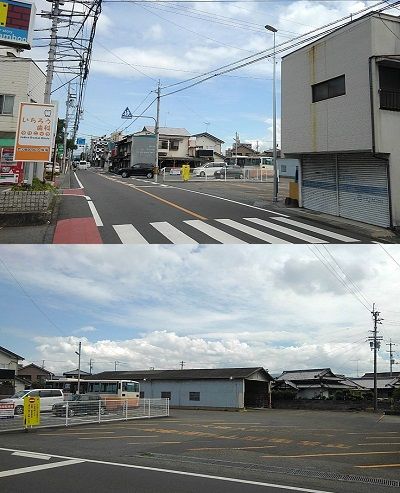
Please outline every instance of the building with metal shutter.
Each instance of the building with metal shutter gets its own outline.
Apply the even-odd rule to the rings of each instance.
[[[199,369],[127,371],[108,371],[92,376],[92,378],[105,379],[119,378],[139,381],[142,398],[170,398],[170,407],[213,409],[242,409],[246,407],[269,407],[270,399],[270,384],[273,379],[265,369],[261,367],[246,368]]]
[[[348,23],[316,41],[284,57],[282,63],[282,148],[286,157],[296,157],[300,159],[300,205],[305,208],[384,227],[400,227],[400,18],[380,13],[371,13]]]

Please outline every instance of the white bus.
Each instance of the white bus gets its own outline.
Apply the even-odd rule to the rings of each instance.
[[[236,164],[242,167],[253,167],[260,166],[264,168],[272,164],[273,159],[272,157],[262,156],[257,157],[253,156],[240,156],[232,155],[234,156],[226,157],[226,161],[228,165],[234,165]]]
[[[79,393],[83,394],[88,393],[92,393],[99,394],[102,399],[106,401],[106,408],[112,407],[113,403],[123,400],[128,402],[129,407],[139,406],[140,388],[139,382],[131,380],[123,380],[111,379],[107,380],[91,379],[79,379]],[[55,380],[46,380],[45,388],[54,389],[62,389],[65,395],[78,393],[78,378],[62,378]]]

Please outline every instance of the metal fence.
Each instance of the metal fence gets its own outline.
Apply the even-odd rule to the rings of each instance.
[[[223,170],[219,178],[215,178],[214,173],[217,169],[216,167],[212,173],[202,176],[196,174],[196,169],[191,169],[189,181],[192,182],[207,182],[212,181],[216,182],[237,180],[255,182],[273,182],[273,167],[262,168],[256,166],[254,167],[247,167],[241,168],[240,173],[238,173],[234,176]],[[160,170],[159,179],[163,182],[182,182],[183,180],[180,167],[165,167]]]
[[[126,400],[122,399],[114,400],[109,399],[103,400],[76,402],[66,400],[54,406],[52,411],[44,412],[40,412],[40,424],[36,427],[42,427],[71,426],[88,423],[99,423],[115,421],[161,417],[165,417],[169,416],[169,399],[141,399],[133,404],[132,400]],[[24,415],[16,414],[12,417],[0,419],[0,432],[5,431],[21,430],[29,427],[25,426]]]

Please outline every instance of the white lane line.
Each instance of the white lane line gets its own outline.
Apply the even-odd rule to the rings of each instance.
[[[78,183],[79,187],[83,189],[84,187],[80,180],[79,179],[75,171],[74,174],[74,175]]]
[[[319,238],[311,236],[283,226],[278,225],[274,223],[257,218],[243,218],[246,220],[266,227],[277,231],[293,237],[297,238],[310,243],[328,243],[328,242]]]
[[[103,223],[99,215],[95,206],[91,200],[88,200],[88,204],[94,218],[96,226],[103,226]]]
[[[331,491],[321,490],[317,490],[292,486],[254,481],[225,477],[216,476],[182,471],[135,465],[123,463],[119,463],[89,459],[81,459],[65,456],[61,456],[52,454],[52,458],[57,458],[95,464],[107,465],[117,467],[122,467],[141,470],[158,472],[168,474],[173,474],[182,476],[197,477],[234,483],[255,485],[291,491],[296,491],[306,493],[335,493]],[[5,448],[0,448],[0,450],[13,452],[17,450]],[[50,464],[46,466],[52,465]]]
[[[249,235],[260,239],[270,244],[281,244],[290,243],[290,242],[269,234],[250,227],[242,224],[236,221],[229,219],[217,219],[215,220],[221,223],[238,230]]]
[[[15,469],[12,470],[0,471],[0,478],[5,477],[23,474],[44,470],[49,469],[84,463],[86,461],[83,459],[77,459],[71,458],[71,459],[59,462],[28,467]]]
[[[146,240],[132,224],[126,224],[122,225],[113,225],[113,227],[120,239],[123,244],[149,244]]]
[[[279,221],[310,231],[341,241],[346,242],[358,242],[361,241],[347,236],[336,233],[300,222],[287,218],[276,217],[275,220]]]
[[[190,237],[172,225],[167,222],[155,222],[150,224],[174,244],[199,244]]]
[[[16,452],[15,451],[12,455],[16,456],[20,456],[24,457],[40,459],[45,460],[49,460],[51,457],[51,455],[46,455],[38,453]]]
[[[185,223],[204,233],[214,239],[221,243],[226,244],[243,244],[248,242],[243,241],[207,223],[200,220],[186,220]]]

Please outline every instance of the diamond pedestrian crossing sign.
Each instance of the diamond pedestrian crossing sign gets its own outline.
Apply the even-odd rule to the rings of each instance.
[[[133,117],[131,112],[127,106],[126,108],[122,114],[121,118],[125,119],[129,119]]]

